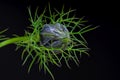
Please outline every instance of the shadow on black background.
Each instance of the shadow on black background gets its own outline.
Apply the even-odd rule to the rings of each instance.
[[[64,3],[66,10],[71,7],[73,9],[77,9],[76,13],[77,17],[87,16],[84,19],[88,19],[90,24],[93,24],[93,26],[99,25],[101,26],[97,29],[93,31],[89,32],[84,35],[87,41],[88,41],[88,45],[91,49],[90,53],[91,57],[88,57],[84,55],[83,56],[81,60],[81,63],[79,67],[75,66],[75,64],[71,62],[72,69],[70,71],[64,64],[61,68],[57,68],[54,66],[50,65],[50,67],[56,79],[57,80],[110,80],[108,79],[116,80],[119,76],[119,69],[118,71],[119,65],[119,51],[118,43],[117,43],[119,40],[119,36],[118,31],[119,33],[119,28],[117,24],[117,10],[118,6],[114,3],[109,1],[110,2],[95,1],[97,2],[91,2],[75,0],[68,1],[62,0],[58,0],[56,1],[50,0],[51,6],[60,9]],[[0,30],[2,30],[6,28],[9,28],[8,32],[4,34],[10,37],[11,37],[12,34],[16,34],[23,35],[25,30],[27,26],[29,26],[27,7],[30,5],[33,11],[39,5],[40,9],[44,9],[45,5],[47,5],[48,1],[46,0],[41,0],[43,1],[37,0],[18,0],[20,1],[14,0],[0,0]],[[14,49],[15,49],[15,45],[10,45],[0,49],[0,80],[46,80],[50,80],[50,76],[48,74],[44,75],[43,72],[39,72],[38,69],[37,65],[34,66],[30,74],[27,74],[27,64],[24,66],[22,66],[22,62],[20,58],[20,53],[21,50],[15,52]]]

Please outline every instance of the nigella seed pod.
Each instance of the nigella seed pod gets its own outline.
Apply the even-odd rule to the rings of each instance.
[[[43,27],[40,34],[41,34],[41,44],[45,46],[45,47],[52,48],[61,48],[65,49],[65,48],[69,43],[69,41],[65,41],[64,39],[66,39],[70,40],[70,37],[68,29],[66,28],[67,27],[62,24],[58,23],[54,24],[47,24],[43,25]]]

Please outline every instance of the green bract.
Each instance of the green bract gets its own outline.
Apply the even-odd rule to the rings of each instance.
[[[62,63],[60,62],[64,60],[69,69],[70,67],[70,66],[68,62],[69,60],[73,60],[76,64],[77,65],[79,65],[79,62],[78,55],[80,55],[84,53],[88,55],[87,51],[88,51],[87,43],[83,36],[83,34],[96,28],[97,27],[91,28],[90,25],[86,26],[84,24],[86,21],[81,18],[76,18],[75,15],[71,16],[75,10],[69,10],[66,12],[64,12],[64,7],[59,13],[59,11],[55,9],[54,12],[51,12],[50,5],[48,11],[49,11],[49,15],[47,14],[46,16],[46,13],[48,13],[46,9],[44,10],[42,14],[38,15],[38,9],[36,9],[35,15],[32,15],[29,7],[28,10],[29,12],[31,25],[30,26],[33,31],[32,32],[26,31],[25,30],[25,34],[22,36],[16,36],[13,38],[6,38],[6,37],[1,35],[0,37],[1,42],[0,43],[0,47],[6,46],[7,45],[13,43],[17,45],[16,49],[18,49],[22,47],[24,48],[22,54],[21,58],[25,61],[23,61],[23,66],[30,58],[31,60],[31,61],[29,65],[28,72],[30,72],[31,68],[33,65],[33,64],[37,62],[39,66],[39,70],[44,69],[45,73],[47,71],[51,76],[53,80],[54,80],[54,77],[52,73],[49,68],[49,65],[50,63],[59,67],[61,67]],[[54,36],[58,33],[55,34],[54,32],[54,34],[42,31],[42,28],[43,30],[46,23],[48,26],[51,25],[50,29],[51,28],[53,28],[52,26],[59,26],[54,28],[59,28],[60,28],[57,32],[60,33],[58,37]],[[60,32],[61,27],[63,25],[66,30]],[[0,32],[0,34],[2,34],[5,30],[4,30]],[[52,42],[47,42],[47,40],[48,39]],[[57,46],[58,47],[55,46],[59,44],[59,47]],[[43,44],[47,44],[47,46],[45,45]],[[55,42],[56,41],[58,42]]]

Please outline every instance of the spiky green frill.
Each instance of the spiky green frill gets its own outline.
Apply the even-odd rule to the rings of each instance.
[[[30,19],[29,19],[31,23],[30,27],[32,30],[32,32],[25,31],[25,32],[24,36],[17,36],[13,38],[6,38],[6,37],[1,35],[0,38],[0,48],[13,43],[13,44],[17,44],[16,49],[23,47],[23,51],[21,55],[22,55],[21,57],[23,60],[23,66],[30,58],[31,60],[31,61],[29,65],[28,72],[30,72],[31,68],[33,65],[33,64],[37,62],[39,66],[39,70],[44,69],[45,73],[47,71],[51,76],[53,80],[54,80],[54,77],[52,73],[49,68],[49,65],[50,63],[59,67],[61,67],[62,63],[60,62],[64,60],[68,68],[70,68],[69,62],[67,61],[72,60],[74,61],[76,65],[79,65],[79,60],[78,56],[85,53],[85,54],[89,55],[87,52],[89,48],[87,47],[87,43],[83,36],[83,34],[87,32],[95,29],[97,27],[91,28],[91,26],[90,25],[86,26],[83,24],[87,21],[83,20],[83,16],[82,18],[76,18],[75,15],[71,16],[75,10],[68,10],[68,12],[64,12],[64,6],[61,11],[60,13],[58,10],[54,9],[54,12],[51,12],[50,5],[48,8],[49,14],[46,15],[47,11],[46,8],[41,15],[38,15],[38,9],[36,9],[36,11],[34,15],[32,16],[30,8],[28,8],[29,16],[30,14]],[[68,31],[67,33],[69,34],[70,38],[60,38],[60,41],[63,43],[61,47],[47,47],[44,45],[42,43],[41,31],[42,30],[44,25],[47,24],[55,25],[57,23],[61,24],[64,26],[68,29]],[[7,30],[4,30],[0,32],[0,34],[1,34]],[[63,45],[67,43],[69,44],[65,45]],[[64,46],[64,50],[63,48]]]

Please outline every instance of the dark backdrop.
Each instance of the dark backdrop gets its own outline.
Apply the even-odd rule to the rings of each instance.
[[[25,27],[29,26],[27,7],[31,6],[32,10],[34,11],[36,7],[40,7],[40,9],[44,9],[48,2],[50,2],[51,6],[51,7],[59,9],[63,6],[61,5],[65,5],[65,9],[68,10],[68,8],[77,9],[76,13],[77,17],[87,16],[84,18],[88,20],[90,24],[93,24],[93,26],[99,25],[101,26],[97,29],[93,31],[89,32],[84,35],[86,39],[88,42],[88,46],[91,48],[90,53],[90,57],[84,55],[81,59],[81,63],[79,67],[75,66],[75,64],[71,62],[72,66],[72,70],[68,69],[64,64],[61,68],[57,68],[54,66],[50,65],[50,67],[56,79],[57,80],[111,80],[118,80],[120,71],[119,68],[119,44],[118,46],[119,38],[119,31],[120,31],[118,23],[119,23],[118,17],[118,13],[119,7],[117,4],[117,1],[116,3],[111,1],[98,1],[74,0],[48,0],[50,1],[44,0],[0,0],[0,30],[7,28],[9,29],[5,34],[10,37],[11,37],[12,34],[24,35],[24,30],[28,28]],[[15,47],[15,45],[10,45],[0,49],[0,80],[46,80],[50,80],[50,76],[48,74],[44,75],[43,72],[39,72],[38,69],[37,65],[34,66],[30,74],[27,73],[27,65],[23,66],[20,57],[21,50],[17,51],[14,51]]]

